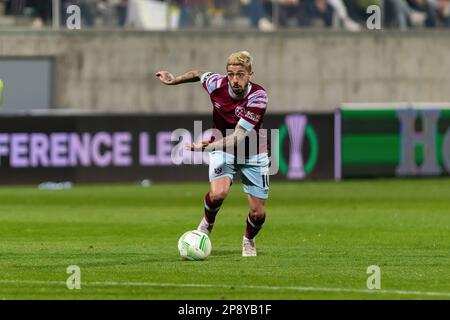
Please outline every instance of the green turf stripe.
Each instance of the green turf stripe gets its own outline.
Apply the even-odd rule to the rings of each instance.
[[[234,190],[227,199],[226,214],[214,239],[217,251],[205,261],[182,261],[175,247],[179,235],[190,229],[190,221],[196,221],[198,214],[198,200],[204,193],[205,183],[156,183],[149,189],[133,184],[80,185],[65,192],[43,192],[35,186],[22,187],[16,186],[0,187],[0,258],[1,280],[19,280],[12,283],[0,282],[0,297],[11,300],[40,299],[156,299],[228,300],[259,299],[289,300],[310,299],[399,299],[398,295],[373,292],[369,298],[364,293],[338,292],[315,292],[309,288],[329,288],[366,289],[367,269],[372,263],[381,267],[381,289],[449,292],[450,266],[449,246],[450,240],[450,216],[449,207],[450,177],[443,178],[373,179],[355,179],[336,182],[314,180],[302,182],[294,181],[273,181],[270,206],[274,213],[260,244],[262,253],[255,261],[242,261],[238,234],[233,231],[240,223],[244,202],[242,190]],[[66,267],[76,264],[81,267],[81,290],[68,290]],[[288,290],[289,286],[306,286],[306,291]],[[151,284],[142,286],[131,285],[134,281]],[[121,286],[107,285],[108,282],[124,282]],[[404,299],[428,297],[404,295]],[[260,272],[251,272],[251,266],[257,266]],[[182,286],[160,286],[160,282]],[[360,165],[361,172],[373,173]],[[52,283],[25,283],[38,280]],[[201,287],[208,283],[215,287]]]

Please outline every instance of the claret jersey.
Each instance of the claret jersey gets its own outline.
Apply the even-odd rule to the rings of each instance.
[[[209,94],[213,107],[213,127],[221,132],[223,137],[227,136],[226,130],[234,129],[239,122],[239,125],[247,130],[255,130],[258,138],[258,142],[257,153],[267,152],[267,139],[265,130],[259,130],[263,128],[263,119],[267,106],[268,100],[266,90],[257,84],[250,82],[246,93],[242,99],[236,99],[229,85],[227,76],[208,72],[202,75],[201,80],[202,85]]]

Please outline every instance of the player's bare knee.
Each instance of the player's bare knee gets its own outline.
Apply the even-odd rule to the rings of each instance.
[[[212,201],[222,201],[227,197],[229,190],[227,189],[217,189],[219,190],[214,190],[210,192],[210,197]]]
[[[256,206],[250,209],[250,216],[255,220],[262,220],[265,216],[265,209],[264,205],[259,205],[261,206]]]

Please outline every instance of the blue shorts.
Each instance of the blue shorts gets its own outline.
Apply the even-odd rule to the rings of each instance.
[[[235,174],[239,169],[241,174],[241,178],[243,185],[244,192],[260,199],[267,199],[269,194],[269,159],[267,153],[262,153],[252,156],[245,160],[245,163],[236,163],[234,155],[220,151],[214,151],[209,154],[210,161],[209,164],[209,180],[212,181],[224,177],[229,177],[232,182]]]

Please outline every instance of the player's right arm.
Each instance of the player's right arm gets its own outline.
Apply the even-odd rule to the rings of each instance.
[[[201,77],[205,72],[203,71],[197,70],[193,70],[185,73],[185,74],[177,76],[178,77],[173,76],[170,72],[162,70],[156,73],[156,77],[158,77],[161,82],[167,85],[176,85],[184,83],[195,82],[196,82],[200,81]]]

